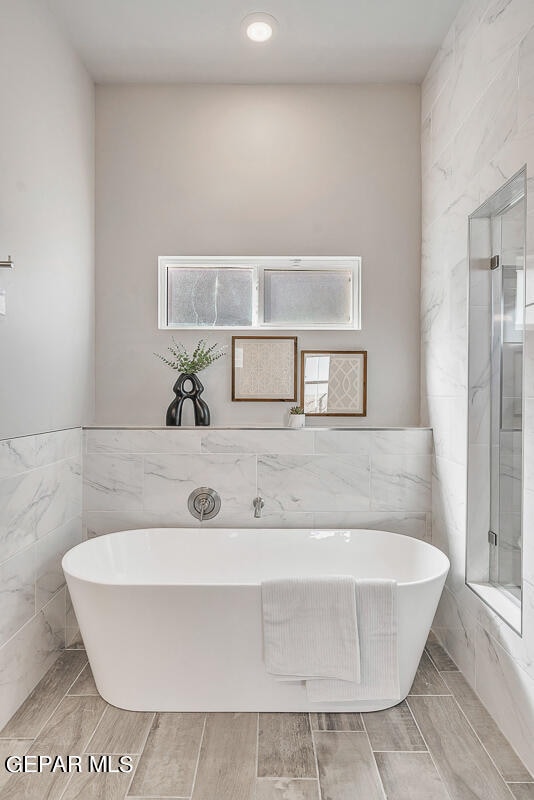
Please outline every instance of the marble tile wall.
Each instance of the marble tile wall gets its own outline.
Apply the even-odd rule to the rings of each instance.
[[[6,722],[49,668],[66,643],[66,591],[60,562],[63,554],[82,539],[81,428],[0,441],[0,727]]]
[[[530,769],[534,769],[534,555],[534,305],[534,53],[534,3],[530,0],[465,0],[422,86],[423,228],[422,277],[422,424],[433,426],[436,454],[433,464],[433,541],[448,553],[453,564],[435,622],[435,630]],[[526,163],[528,171],[527,206],[527,326],[525,350],[525,470],[527,475],[524,499],[524,614],[522,638],[499,619],[465,586],[467,434],[467,348],[468,216]],[[469,444],[472,459],[485,443],[484,391],[479,392],[480,429]],[[486,302],[482,296],[480,306],[482,316]],[[482,469],[480,493],[485,489]],[[488,376],[480,376],[482,389]]]
[[[358,429],[340,431],[328,430],[211,429],[207,430],[89,429],[84,432],[84,518],[88,537],[123,529],[158,525],[200,527],[200,523],[188,513],[187,500],[191,490],[207,484],[220,493],[222,504],[219,516],[202,524],[207,527],[361,527],[390,530],[424,539],[430,538],[432,432],[427,429],[380,430]],[[252,501],[259,493],[265,501],[262,519],[254,519]]]

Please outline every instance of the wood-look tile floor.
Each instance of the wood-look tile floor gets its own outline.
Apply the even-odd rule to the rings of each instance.
[[[431,635],[408,699],[392,709],[366,714],[322,713],[140,713],[123,711],[107,704],[99,696],[83,651],[65,651],[0,734],[0,797],[4,800],[121,800],[137,798],[197,800],[407,800],[534,800],[534,781],[452,661]],[[10,775],[5,768],[6,755],[115,754],[114,768],[118,754],[131,754],[135,769],[132,773],[78,774],[51,773]]]

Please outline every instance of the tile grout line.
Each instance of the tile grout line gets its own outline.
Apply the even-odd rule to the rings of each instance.
[[[0,646],[0,651],[8,645],[14,638],[20,634],[22,630],[28,626],[37,617],[43,612],[46,607],[56,599],[56,597],[60,590],[58,590],[54,596],[48,600],[46,602],[37,612],[33,613],[31,617],[22,624],[20,628],[19,628],[4,641]],[[25,550],[37,544],[40,540],[36,539],[33,543],[23,550],[15,554],[17,556]],[[56,651],[59,653],[64,653],[67,648],[63,647],[63,648]],[[65,584],[62,588],[66,588],[66,582]],[[7,562],[2,562],[1,566]],[[52,663],[49,669],[54,665]],[[56,652],[55,650],[51,652]],[[73,520],[68,520],[71,521]]]
[[[456,666],[456,669],[442,670],[440,670],[436,662],[432,656],[430,650],[426,648],[428,647],[425,645],[424,651],[428,656],[433,665],[438,673],[445,672],[458,672],[460,671]],[[454,663],[451,658],[451,663],[453,663],[454,665]],[[447,653],[445,654],[450,658],[450,655],[449,657]]]
[[[89,662],[86,655],[84,664],[79,672],[73,680],[68,686],[63,697],[67,697],[69,691],[74,685],[77,681],[81,675],[81,674],[85,669],[88,666]],[[80,652],[78,651],[73,651],[63,650],[63,652]]]
[[[34,742],[39,737],[47,723],[49,722],[53,715],[57,710],[59,706],[63,701],[67,695],[68,691],[74,684],[81,674],[88,662],[87,659],[86,661],[71,683],[69,684],[67,689],[59,701],[54,707],[51,713],[45,720],[34,737]],[[64,650],[59,653],[64,653],[67,651]],[[56,662],[54,662],[50,669],[54,666]]]
[[[42,542],[50,536],[58,531],[63,527],[76,520],[81,518],[81,512],[70,517],[43,535],[34,539],[26,545],[0,561],[0,566],[3,566],[12,559],[25,553],[31,548],[36,546],[38,543]],[[12,637],[11,635],[1,646],[3,647]],[[49,600],[44,604],[47,605]],[[24,627],[25,623],[20,627]],[[2,479],[0,479],[1,484]]]
[[[500,651],[517,666],[520,674],[529,678],[530,674],[521,661],[516,659],[497,638],[496,635],[485,629],[481,622],[476,620],[476,628],[480,630],[483,634],[491,640],[491,647],[498,652]],[[475,659],[474,663],[475,671],[474,675],[475,681],[475,687],[478,685],[478,670],[476,652],[475,648]],[[478,694],[477,689],[471,687],[477,697],[483,706],[487,709]],[[502,734],[514,752],[516,751],[509,742],[507,738],[501,730]],[[534,586],[531,582],[525,579],[524,583]],[[499,725],[494,721],[500,731]],[[522,764],[522,760],[517,756]]]
[[[340,734],[356,734],[367,733],[363,728],[359,730],[341,730],[319,729],[312,729],[312,732],[317,733]],[[366,713],[375,713],[373,712],[345,712],[348,713],[358,713],[362,715]],[[344,713],[342,712],[333,712],[329,711],[323,713]],[[279,713],[285,713],[284,711]],[[315,713],[314,711],[309,713]],[[413,752],[412,750],[408,752]]]
[[[20,478],[23,476],[53,467],[64,462],[73,461],[80,458],[80,454],[76,454],[62,457],[58,459],[34,466],[28,469],[5,476],[0,478],[0,482],[9,481],[13,479]]]
[[[137,757],[135,768],[132,772],[126,791],[124,794],[124,799],[127,800],[129,792],[136,774],[138,768],[145,749],[149,737],[156,719],[157,713],[158,712],[154,712],[149,726],[147,726],[147,733],[144,739],[144,742]]]
[[[194,793],[199,766],[201,752],[205,734],[205,730],[207,725],[207,718],[209,714],[205,713],[201,735],[200,737],[198,750],[193,778],[191,786],[190,798],[192,798]]]
[[[312,748],[314,756],[314,760],[316,772],[316,779],[317,795],[319,800],[323,800],[323,796],[321,784],[320,779],[318,762],[315,738],[314,734],[318,731],[313,731],[311,720],[311,714],[312,713],[308,712],[308,717],[310,726],[310,730],[312,743]]]
[[[463,717],[492,764],[507,787],[508,783],[489,752],[473,725],[470,721],[457,698],[452,693],[451,696],[459,709]],[[504,735],[497,724],[495,723],[496,727],[509,745],[512,751],[526,771],[528,772],[522,761],[509,743],[507,738]],[[489,713],[477,694],[474,692],[476,697],[479,701],[486,712]],[[513,793],[509,790],[511,795]],[[495,722],[492,718],[490,714],[491,719]],[[466,680],[464,675],[464,680]]]
[[[373,751],[373,753],[394,753],[411,754],[415,753],[416,754],[429,754],[428,748],[427,750],[390,750],[378,749]]]
[[[367,456],[368,476],[368,509],[371,513],[377,510],[374,508],[373,499],[373,490],[374,486],[373,477],[373,459],[370,451]]]
[[[28,737],[18,737],[14,736],[12,737],[0,737],[0,742],[15,741],[23,741],[34,742],[35,740],[35,736],[34,738]]]
[[[438,768],[432,752],[422,732],[418,722],[414,713],[409,703],[409,697],[406,698],[406,703],[416,726],[427,749],[433,765],[440,780],[446,794],[449,800],[453,800],[449,791],[447,784]]]
[[[277,781],[282,780],[294,782],[302,782],[306,783],[317,782],[317,779],[312,777],[297,777],[289,775],[283,775],[279,776],[266,776],[258,777],[257,781]],[[300,712],[272,712],[275,713],[302,713]]]
[[[257,712],[256,739],[256,769],[253,794],[255,799],[257,798],[257,792],[259,773],[259,743],[260,723],[259,718],[261,712]]]
[[[60,569],[63,574],[64,585],[60,588],[65,589],[63,613],[62,613],[64,625],[63,630],[64,641],[63,652],[66,652],[67,646],[67,607],[68,587],[66,581],[66,577],[61,565],[63,556],[62,555],[60,563]],[[37,604],[37,576],[35,576],[35,604]],[[82,534],[82,541],[83,539],[83,521],[80,515],[80,523]],[[35,567],[35,572],[37,572],[36,565]],[[66,696],[68,689],[65,695]]]
[[[260,488],[258,483],[259,467],[259,454],[255,453],[255,475],[256,489],[255,496],[259,496],[259,492]]]
[[[382,778],[378,765],[367,729],[365,722],[365,713],[361,712],[361,717],[363,728],[364,735],[366,736],[369,746],[378,779],[382,792],[384,800],[387,800],[387,794],[383,783]]]
[[[96,730],[100,724],[104,715],[106,708],[104,708],[95,725],[94,729],[88,737],[86,741],[86,748],[93,737]],[[68,779],[63,790],[59,796],[57,800],[61,800],[64,796],[73,778],[74,773],[70,774]],[[66,692],[63,699],[67,697]]]
[[[115,752],[109,752],[104,753],[95,751],[84,751],[83,755],[92,756],[119,756],[124,755],[140,757],[142,754],[142,750],[132,750],[127,753],[122,750]],[[134,712],[137,713],[148,713],[146,712]]]

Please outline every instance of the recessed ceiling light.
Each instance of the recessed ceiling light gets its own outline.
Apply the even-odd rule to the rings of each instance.
[[[246,16],[243,22],[242,26],[248,38],[255,43],[263,43],[268,41],[272,38],[276,25],[276,19],[267,13],[257,12]]]

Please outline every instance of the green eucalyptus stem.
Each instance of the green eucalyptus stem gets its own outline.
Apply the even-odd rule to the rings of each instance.
[[[195,374],[207,368],[217,360],[226,354],[226,345],[217,349],[218,345],[216,343],[208,347],[205,339],[199,340],[195,349],[191,355],[187,351],[182,343],[178,343],[172,336],[173,344],[167,348],[171,354],[172,358],[169,358],[164,355],[153,353],[169,367],[182,373]]]

